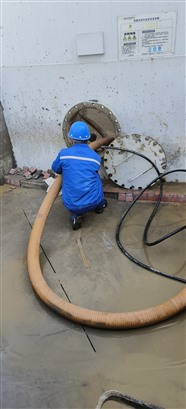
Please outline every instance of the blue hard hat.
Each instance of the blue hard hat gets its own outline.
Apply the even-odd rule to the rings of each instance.
[[[68,135],[68,137],[76,140],[86,140],[90,139],[91,135],[90,134],[89,128],[88,128],[87,124],[81,121],[75,121],[71,126]]]

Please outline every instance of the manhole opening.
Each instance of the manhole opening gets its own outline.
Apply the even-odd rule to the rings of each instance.
[[[97,102],[92,102],[81,102],[73,106],[67,113],[64,118],[62,126],[63,137],[67,146],[72,145],[67,135],[69,131],[71,124],[76,121],[82,121],[87,123],[89,127],[91,135],[90,142],[92,142],[101,137],[105,137],[112,134],[115,139],[120,134],[121,130],[119,123],[116,117],[112,111],[107,107]]]

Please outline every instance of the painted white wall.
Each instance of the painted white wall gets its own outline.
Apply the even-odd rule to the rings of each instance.
[[[67,2],[24,1],[20,2],[2,2],[1,10],[2,14],[2,90],[1,98],[6,120],[18,165],[32,165],[44,169],[49,168],[59,149],[65,145],[62,135],[61,125],[68,110],[77,103],[94,99],[110,108],[116,116],[124,133],[141,133],[155,138],[165,150],[167,159],[167,170],[185,167],[184,151],[185,145],[185,134],[184,109],[185,105],[184,82],[185,59],[184,54],[184,3],[179,1],[171,2],[164,1],[158,2],[126,2],[108,1],[96,2]],[[174,56],[131,60],[118,60],[118,34],[117,17],[122,16],[131,16],[163,12],[178,11],[175,50]],[[105,54],[99,55],[78,57],[76,50],[76,38],[78,34],[104,32]],[[184,174],[178,173],[169,176],[168,180],[184,180]]]

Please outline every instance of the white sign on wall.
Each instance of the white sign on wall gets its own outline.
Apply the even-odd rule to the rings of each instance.
[[[177,12],[165,12],[167,13],[162,13],[146,15],[142,15],[134,17],[118,17],[119,53],[119,59],[142,58],[153,56],[170,55],[174,53]]]

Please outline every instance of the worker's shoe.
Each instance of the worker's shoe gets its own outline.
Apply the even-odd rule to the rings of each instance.
[[[74,217],[72,220],[72,229],[75,230],[79,230],[77,229],[81,228],[82,223],[83,221],[83,217],[81,216],[76,216],[78,217]]]
[[[95,212],[99,214],[102,213],[103,213],[104,208],[106,208],[108,204],[106,199],[104,199],[104,201],[103,205],[100,206],[100,205],[95,208]]]

